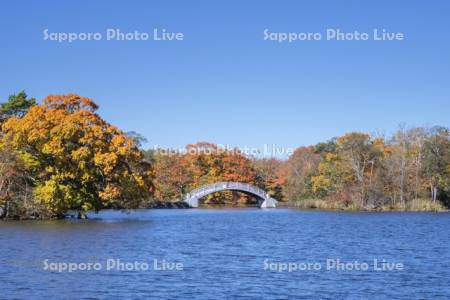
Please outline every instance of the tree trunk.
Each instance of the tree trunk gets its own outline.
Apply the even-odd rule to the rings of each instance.
[[[405,205],[404,192],[404,183],[406,174],[405,169],[405,159],[402,154],[401,164],[401,168],[400,183],[400,200],[401,204],[404,208]]]
[[[436,202],[437,194],[437,186],[436,188],[432,182],[430,185],[431,197],[433,202]]]
[[[437,190],[438,192],[436,185],[434,188],[433,198],[433,202],[436,202],[437,198]]]
[[[7,207],[7,203],[6,201],[3,207],[0,206],[0,219],[7,217],[6,216]]]
[[[8,218],[9,216],[9,209],[10,211],[9,206],[9,202],[8,199],[5,203],[5,207],[4,205],[5,209],[4,214],[4,218]]]

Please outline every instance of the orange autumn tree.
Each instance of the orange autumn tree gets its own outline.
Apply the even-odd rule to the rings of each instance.
[[[171,200],[180,199],[189,191],[189,187],[192,183],[192,175],[189,168],[188,162],[185,156],[178,153],[169,153],[166,151],[157,151],[154,157],[154,162],[155,178],[154,182],[155,186],[155,198],[159,200]]]
[[[238,149],[226,149],[214,144],[205,142],[197,142],[199,143],[187,145],[184,152],[179,152],[170,150],[158,149],[152,156],[154,161],[155,179],[155,199],[167,201],[175,200],[183,198],[185,194],[196,188],[207,184],[225,181],[233,181],[250,183],[254,184],[257,183],[257,175],[250,159],[245,156]],[[221,192],[210,196],[205,199],[205,203],[212,204],[242,205],[250,199],[238,193],[226,192]]]
[[[284,163],[279,173],[279,178],[280,184],[284,187],[284,191],[286,199],[298,199],[302,197],[308,197],[309,182],[311,177],[318,168],[320,161],[320,155],[315,152],[315,148],[311,145],[306,147],[298,147],[293,153]]]
[[[211,143],[203,142],[187,145],[184,152],[160,149],[153,154],[155,174],[155,198],[158,200],[174,200],[183,198],[184,195],[194,189],[207,184],[225,181],[232,181],[252,183],[256,183],[256,174],[250,160],[236,149],[225,149]],[[240,201],[242,204],[246,199],[230,192],[223,192],[210,196],[205,202],[212,204],[225,203],[233,205]]]
[[[226,149],[212,143],[202,142],[197,142],[199,143],[187,145],[186,150],[185,159],[188,163],[188,167],[192,176],[192,181],[191,188],[196,188],[207,184],[225,181],[243,182],[247,183],[256,184],[257,175],[250,159],[245,156],[237,149]],[[243,205],[251,199],[241,194],[230,192],[221,192],[210,195],[204,201],[209,204]]]
[[[43,104],[33,106],[23,118],[12,117],[3,124],[2,144],[7,145],[16,151],[32,174],[34,183],[33,192],[37,201],[44,204],[54,215],[61,215],[71,208],[83,213],[91,209],[98,210],[106,205],[128,208],[136,207],[142,199],[147,198],[151,193],[153,172],[150,165],[143,160],[142,154],[132,139],[126,136],[120,129],[107,123],[95,111],[99,108],[91,99],[73,94],[66,95],[51,95],[44,99]]]
[[[286,184],[285,169],[286,171],[286,162],[275,158],[264,158],[260,159],[253,159],[252,163],[256,171],[257,175],[258,186],[262,187],[263,189],[267,191],[270,196],[280,201],[284,200],[283,188]]]

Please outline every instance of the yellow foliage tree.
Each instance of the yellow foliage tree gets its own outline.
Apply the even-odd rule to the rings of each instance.
[[[17,151],[34,176],[34,195],[38,201],[45,204],[54,214],[61,215],[71,208],[83,212],[90,209],[98,210],[105,205],[113,205],[124,208],[136,207],[141,200],[150,196],[153,189],[152,184],[153,172],[151,166],[143,160],[141,151],[137,148],[132,138],[127,137],[122,131],[106,122],[94,112],[99,108],[91,99],[74,94],[66,95],[51,95],[44,99],[43,105],[34,105],[23,118],[12,117],[2,125],[3,134],[2,145],[8,145]]]

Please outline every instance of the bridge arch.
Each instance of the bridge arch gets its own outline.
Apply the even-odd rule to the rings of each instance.
[[[264,208],[276,208],[277,201],[271,197],[262,189],[254,185],[246,183],[236,182],[219,182],[211,184],[205,185],[193,190],[187,194],[184,200],[190,207],[199,207],[199,199],[213,193],[227,190],[232,191],[237,191],[245,193],[253,196],[258,199],[259,207]]]

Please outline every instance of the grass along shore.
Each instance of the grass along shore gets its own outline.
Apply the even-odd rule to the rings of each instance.
[[[394,205],[387,205],[376,207],[362,207],[358,205],[346,205],[343,203],[335,201],[329,201],[321,199],[308,198],[310,199],[303,199],[296,201],[287,202],[285,205],[289,207],[304,209],[319,210],[342,211],[397,211],[420,212],[444,212],[449,210],[438,201],[434,202],[430,199],[425,199],[421,198],[412,200],[404,205],[398,203]]]

